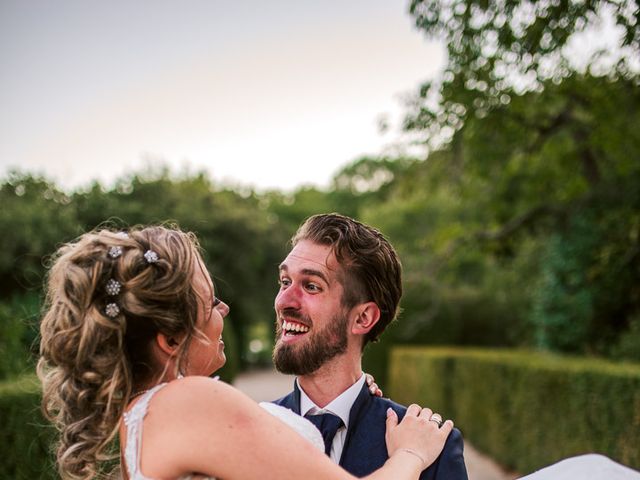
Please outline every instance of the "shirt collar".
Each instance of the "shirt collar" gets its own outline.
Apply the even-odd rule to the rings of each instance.
[[[309,413],[313,415],[330,412],[341,418],[346,428],[349,426],[349,417],[351,408],[359,394],[365,381],[365,377],[363,373],[360,378],[351,386],[323,408],[318,407],[307,395],[300,386],[297,377],[296,382],[300,392],[300,414],[304,416]]]

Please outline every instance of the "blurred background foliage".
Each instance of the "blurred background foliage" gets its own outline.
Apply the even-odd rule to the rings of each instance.
[[[99,225],[125,228],[132,225],[172,221],[198,234],[220,296],[232,306],[226,329],[229,356],[228,379],[240,368],[270,364],[273,324],[273,301],[277,288],[277,266],[287,253],[287,241],[307,215],[335,210],[381,228],[396,247],[404,264],[403,314],[378,343],[367,348],[366,365],[384,384],[388,348],[397,343],[522,347],[640,361],[640,117],[638,2],[532,2],[461,0],[447,2],[414,0],[409,7],[417,27],[427,35],[446,41],[448,61],[441,79],[423,84],[407,102],[404,128],[429,150],[426,156],[375,156],[359,158],[336,173],[328,189],[304,186],[294,191],[255,191],[248,187],[217,184],[204,171],[171,176],[165,166],[124,176],[108,187],[97,182],[71,192],[62,191],[53,181],[33,173],[13,171],[0,180],[0,341],[0,380],[30,370],[36,349],[39,304],[48,258],[58,246]],[[583,66],[572,63],[569,45],[584,31],[607,17],[616,27],[620,39],[614,49],[597,51]]]

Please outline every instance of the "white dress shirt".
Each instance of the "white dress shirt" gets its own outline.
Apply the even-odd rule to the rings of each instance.
[[[347,430],[349,426],[349,414],[354,402],[358,396],[365,381],[365,377],[363,373],[360,378],[350,387],[323,408],[318,407],[307,395],[301,387],[297,379],[295,380],[300,391],[300,412],[302,416],[308,415],[316,415],[326,413],[331,413],[336,415],[342,419],[344,426],[339,428],[333,440],[330,456],[331,460],[338,464],[341,457],[346,437]]]

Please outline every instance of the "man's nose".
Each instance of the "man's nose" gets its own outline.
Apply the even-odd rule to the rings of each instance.
[[[278,293],[275,299],[275,307],[276,311],[281,311],[288,308],[293,309],[300,309],[300,293],[298,288],[294,285],[290,285],[285,289],[281,289]]]

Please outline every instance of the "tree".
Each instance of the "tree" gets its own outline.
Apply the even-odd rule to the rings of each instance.
[[[276,265],[281,261],[286,239],[277,223],[271,221],[265,206],[253,192],[216,187],[205,173],[200,172],[172,178],[167,168],[144,172],[118,180],[114,188],[106,191],[96,184],[89,192],[79,192],[72,198],[78,210],[78,217],[88,230],[108,221],[108,225],[125,227],[140,224],[171,222],[197,234],[218,293],[232,308],[225,331],[236,334],[238,347],[228,355],[242,355],[248,347],[250,329],[255,324],[272,322],[273,300],[277,286]],[[243,365],[246,359],[241,356],[240,360]]]
[[[465,214],[456,235],[443,235],[443,227],[434,229],[422,242],[430,245],[428,238],[447,237],[447,244],[432,263],[441,266],[437,273],[460,278],[464,271],[451,268],[461,264],[482,285],[489,268],[519,264],[521,284],[531,285],[522,308],[529,306],[538,346],[563,350],[609,353],[640,312],[638,293],[640,254],[638,239],[640,157],[640,92],[637,60],[640,56],[639,16],[638,1],[596,2],[545,1],[535,2],[456,0],[449,2],[414,0],[409,7],[419,29],[446,42],[449,57],[441,80],[424,84],[410,105],[405,128],[419,132],[430,147],[440,149],[424,163],[430,177],[445,185],[434,189],[440,192],[456,192],[459,208],[453,211],[452,223]],[[571,55],[571,43],[605,19],[613,20],[617,44],[595,53],[586,65],[579,65]],[[523,255],[537,255],[538,266],[522,260]],[[462,260],[473,258],[473,251],[484,256],[466,264]]]
[[[16,293],[26,291],[39,292],[43,284],[44,262],[46,256],[51,254],[59,243],[70,240],[79,232],[73,209],[70,205],[70,198],[52,183],[43,177],[19,172],[11,172],[0,186],[0,231],[4,232],[0,239],[0,299],[6,299]]]
[[[569,48],[579,34],[601,26],[605,19],[611,19],[617,27],[608,34],[616,37],[617,45],[596,52],[588,67],[602,75],[618,78],[634,79],[637,87],[637,60],[640,50],[639,10],[637,0],[596,0],[590,1],[546,0],[533,2],[509,0],[454,0],[447,2],[436,0],[412,0],[409,9],[417,27],[429,36],[443,40],[447,47],[448,61],[440,81],[424,83],[413,101],[404,126],[409,129],[425,132],[425,141],[434,147],[450,140],[454,132],[460,129],[468,118],[485,116],[491,110],[509,102],[513,97],[528,91],[540,91],[548,80],[558,83],[573,74],[578,68]]]

